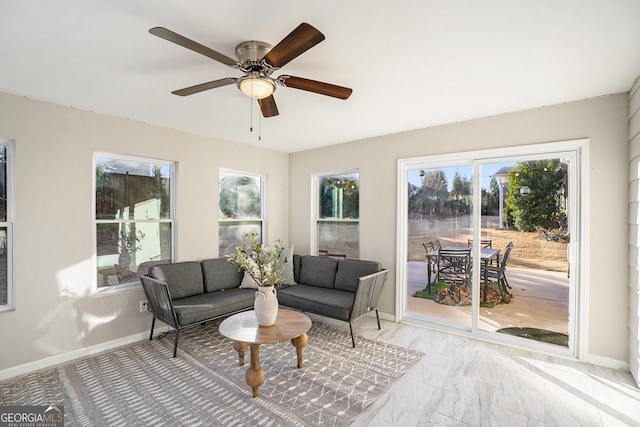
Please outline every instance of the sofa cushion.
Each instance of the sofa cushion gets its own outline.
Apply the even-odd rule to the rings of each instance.
[[[293,252],[293,245],[289,245],[291,246],[287,246],[281,255],[280,260],[280,266],[283,270],[280,280],[279,279],[278,284],[294,285],[297,283],[295,279],[294,271]]]
[[[245,289],[235,288],[197,295],[173,301],[175,311],[180,325],[184,326],[217,317],[252,308],[255,300],[255,291]]]
[[[296,283],[300,283],[300,270],[302,255],[294,254],[293,257],[293,263],[294,279]]]
[[[382,267],[380,263],[373,261],[369,261],[353,259],[345,259],[339,261],[335,281],[335,288],[343,291],[356,292],[358,284],[358,278],[364,276],[381,271]]]
[[[240,288],[245,289],[258,289],[259,287],[258,283],[251,276],[248,272],[244,271],[243,273],[243,277],[242,281],[240,285]]]
[[[212,292],[224,289],[238,288],[240,286],[243,276],[243,272],[239,270],[239,266],[235,263],[231,263],[225,258],[216,258],[212,259],[203,260],[201,264],[204,278],[204,292]]]
[[[355,293],[301,284],[295,286],[289,287],[278,290],[277,296],[280,305],[291,307],[303,311],[309,312],[344,321],[349,321],[351,308],[355,297]]]
[[[156,279],[167,283],[168,288],[172,299],[178,299],[204,293],[202,268],[200,262],[190,261],[188,262],[181,262],[169,264],[155,265],[149,269],[149,276]]]
[[[330,258],[317,256],[305,255],[301,259],[300,273],[298,283],[320,287],[329,288],[334,288],[334,284],[339,260]]]

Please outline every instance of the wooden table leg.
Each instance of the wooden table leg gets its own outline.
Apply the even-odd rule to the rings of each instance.
[[[291,340],[293,346],[296,347],[298,368],[302,368],[303,364],[303,348],[307,345],[308,341],[308,337],[306,333],[303,334]]]
[[[252,387],[253,397],[258,397],[259,393],[258,392],[259,386],[263,384],[265,380],[265,373],[263,369],[260,365],[259,358],[259,344],[252,344],[250,347],[250,355],[251,363],[245,374],[245,379],[247,384]]]
[[[248,348],[248,344],[241,342],[235,342],[234,340],[233,345],[233,349],[238,352],[239,366],[243,366],[244,364],[245,353]]]

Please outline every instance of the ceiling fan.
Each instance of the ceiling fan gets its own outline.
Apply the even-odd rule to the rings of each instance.
[[[273,94],[277,86],[293,88],[346,100],[352,94],[352,89],[327,83],[289,75],[281,75],[275,79],[271,77],[272,73],[325,39],[324,35],[314,27],[306,23],[302,23],[276,45],[272,47],[270,44],[260,41],[246,41],[237,45],[235,51],[237,59],[232,58],[163,27],[150,28],[149,32],[154,35],[206,56],[232,68],[237,69],[245,73],[241,78],[229,77],[211,81],[173,91],[175,95],[186,96],[235,83],[244,94],[258,101],[264,117],[273,117],[279,114]]]

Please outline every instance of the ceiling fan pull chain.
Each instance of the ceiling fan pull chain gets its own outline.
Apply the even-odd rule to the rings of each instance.
[[[261,130],[262,118],[262,114],[260,114],[259,117],[259,122],[258,127],[259,125],[258,141],[261,141]]]
[[[250,132],[253,132],[253,101],[250,97]]]

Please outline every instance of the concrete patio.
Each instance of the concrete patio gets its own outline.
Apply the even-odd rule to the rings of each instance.
[[[523,269],[509,268],[506,273],[508,281],[512,288],[510,291],[514,296],[509,304],[497,304],[492,308],[480,308],[479,328],[491,331],[507,327],[530,327],[568,334],[569,294],[569,280],[565,272],[557,272]],[[471,306],[453,306],[440,304],[429,299],[414,297],[414,292],[426,289],[427,279],[427,262],[409,261],[407,273],[407,300],[406,308],[409,312],[437,317],[467,325],[471,324]]]

